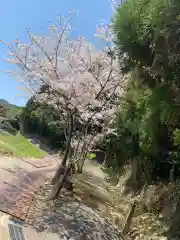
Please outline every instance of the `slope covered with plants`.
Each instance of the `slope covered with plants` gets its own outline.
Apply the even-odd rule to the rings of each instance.
[[[119,105],[119,109],[117,113],[116,118],[110,125],[111,133],[103,137],[99,140],[98,145],[102,144],[109,158],[106,158],[106,166],[119,171],[119,166],[129,164],[132,166],[131,175],[127,183],[129,187],[138,187],[145,183],[149,185],[163,183],[170,189],[171,183],[178,188],[178,184],[180,175],[180,134],[180,80],[179,82],[180,64],[179,32],[180,20],[180,2],[175,0],[171,1],[157,0],[127,0],[125,3],[117,8],[111,25],[115,35],[115,42],[118,49],[119,62],[119,66],[122,72],[129,77],[122,100]],[[170,232],[179,237],[179,196],[177,192],[174,195],[174,214],[171,223]],[[163,209],[158,209],[159,213]]]
[[[0,99],[0,106],[2,106],[5,110],[5,117],[9,119],[11,119],[17,116],[18,114],[19,116],[21,112],[23,108],[24,107],[21,107],[11,104],[7,101],[3,99]]]

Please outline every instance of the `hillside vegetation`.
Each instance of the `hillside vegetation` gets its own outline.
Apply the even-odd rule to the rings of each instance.
[[[21,112],[23,108],[24,107],[19,107],[15,105],[11,104],[7,101],[3,99],[0,99],[0,105],[3,106],[6,112],[6,118],[11,119],[17,116],[18,114],[19,116]]]
[[[4,155],[14,156],[19,157],[26,157],[39,158],[39,159],[44,157],[45,155],[46,157],[46,153],[42,151],[36,146],[34,144],[30,143],[28,139],[19,134],[13,135],[12,135],[8,133],[0,133],[0,153]]]

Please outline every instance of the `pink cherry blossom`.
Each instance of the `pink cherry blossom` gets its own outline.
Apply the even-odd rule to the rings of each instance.
[[[29,43],[24,43],[17,38],[13,45],[2,42],[7,46],[9,58],[5,60],[15,65],[15,70],[10,71],[13,75],[27,90],[35,95],[37,101],[46,102],[59,110],[67,124],[66,128],[69,128],[71,122],[75,120],[87,127],[91,124],[100,125],[101,127],[115,115],[119,99],[121,95],[125,79],[122,75],[119,69],[119,62],[116,55],[116,50],[112,43],[113,35],[109,29],[108,25],[102,24],[98,25],[96,35],[108,44],[103,50],[98,50],[93,46],[86,42],[84,38],[80,37],[70,40],[69,35],[72,29],[69,19],[66,23],[63,18],[59,18],[56,24],[50,24],[50,31],[48,36],[35,36],[28,29],[27,31],[29,38]],[[81,138],[81,147],[85,146],[86,140],[93,142],[86,130],[82,129]],[[39,88],[44,85],[48,86],[48,92],[39,93]],[[78,140],[74,139],[74,145],[77,145]]]

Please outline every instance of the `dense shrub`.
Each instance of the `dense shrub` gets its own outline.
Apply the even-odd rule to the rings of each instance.
[[[116,134],[106,135],[103,140],[103,146],[110,158],[109,159],[109,164],[118,166],[127,162],[131,161],[133,165],[133,176],[137,177],[141,177],[147,181],[157,180],[159,178],[170,180],[173,171],[175,179],[180,176],[179,168],[180,170],[180,139],[180,101],[179,96],[180,92],[179,75],[180,57],[179,40],[179,26],[180,20],[179,16],[180,6],[180,2],[176,0],[169,2],[162,0],[137,0],[139,1],[128,0],[124,4],[117,8],[112,24],[116,39],[115,43],[118,47],[121,71],[130,75],[129,81],[126,87],[124,97],[119,106],[119,111],[113,126],[110,126]]]
[[[53,148],[62,148],[64,145],[65,138],[64,133],[64,124],[61,120],[60,118],[60,114],[54,109],[49,106],[44,104],[40,104],[34,101],[32,97],[28,102],[25,107],[20,116],[20,119],[22,123],[23,127],[22,126],[23,132],[24,134],[28,134],[33,133],[37,134],[41,137],[45,139],[46,144]]]

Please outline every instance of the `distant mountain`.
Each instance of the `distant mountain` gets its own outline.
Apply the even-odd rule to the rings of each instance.
[[[24,107],[21,107],[11,104],[7,101],[3,99],[0,99],[0,105],[4,107],[6,111],[6,117],[9,119],[11,119],[15,117],[15,116],[20,114],[23,108]]]
[[[4,106],[9,105],[10,105],[9,102],[3,99],[0,99],[0,104]]]

